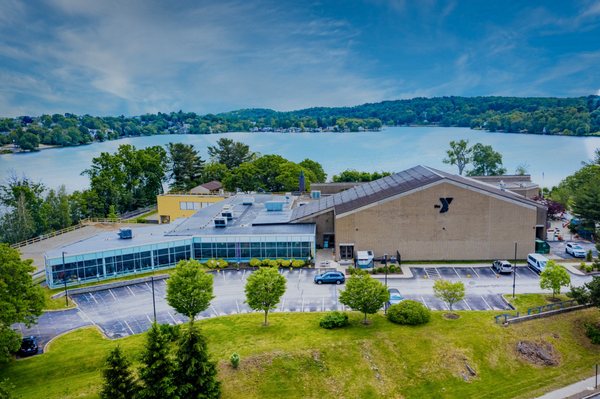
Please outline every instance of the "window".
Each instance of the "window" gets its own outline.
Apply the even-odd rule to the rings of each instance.
[[[180,210],[198,210],[204,207],[205,205],[204,203],[187,201],[180,201]]]

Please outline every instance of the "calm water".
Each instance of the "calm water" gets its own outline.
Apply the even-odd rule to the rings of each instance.
[[[489,133],[462,128],[412,127],[394,127],[377,132],[355,133],[230,133],[222,135],[169,135],[131,138],[77,147],[46,150],[35,153],[0,155],[0,177],[2,181],[12,173],[28,176],[52,188],[64,184],[70,191],[87,187],[87,178],[79,174],[89,166],[92,158],[103,152],[114,152],[120,144],[132,144],[139,148],[176,142],[194,144],[205,160],[207,156],[206,146],[215,144],[220,137],[227,137],[248,144],[253,151],[263,154],[279,154],[296,163],[308,157],[321,163],[329,177],[345,169],[351,168],[368,171],[398,171],[420,164],[457,173],[456,167],[441,163],[450,140],[467,139],[472,143],[478,142],[491,145],[503,155],[504,165],[511,174],[519,164],[526,164],[534,180],[544,186],[551,186],[581,167],[581,162],[591,160],[595,148],[600,148],[600,137],[590,138]]]

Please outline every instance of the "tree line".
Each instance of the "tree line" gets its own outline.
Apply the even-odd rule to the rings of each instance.
[[[221,181],[227,191],[254,191],[277,192],[298,191],[300,176],[304,175],[305,189],[309,189],[311,183],[325,181],[327,176],[319,162],[308,159],[295,163],[277,155],[262,155],[251,151],[248,145],[222,137],[215,145],[207,147],[211,160],[204,160],[193,145],[180,143],[169,143],[166,147],[156,146],[139,149],[131,145],[121,145],[115,153],[104,152],[92,159],[91,166],[81,173],[89,178],[90,188],[68,194],[63,186],[57,190],[49,189],[42,184],[25,177],[11,176],[0,188],[0,206],[4,211],[0,217],[0,242],[14,243],[73,225],[86,218],[116,218],[122,214],[156,204],[156,195],[164,194],[166,184],[172,192],[186,192],[198,185],[215,180]]]
[[[379,130],[383,125],[392,126],[423,125],[466,127],[497,132],[563,135],[590,135],[600,133],[600,96],[568,98],[473,97],[452,97],[422,98],[381,102],[350,107],[319,107],[287,112],[279,112],[268,109],[245,109],[217,114],[199,115],[193,112],[179,112],[148,114],[133,117],[117,116],[100,117],[87,115],[79,116],[70,113],[12,118],[0,118],[0,145],[16,143],[22,150],[35,150],[41,144],[61,146],[70,146],[134,136],[145,136],[161,134],[205,134],[243,131],[346,131]]]

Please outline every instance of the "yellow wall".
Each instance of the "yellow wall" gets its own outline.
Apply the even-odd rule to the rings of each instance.
[[[200,209],[222,200],[226,197],[219,195],[182,194],[165,194],[157,196],[157,204],[159,219],[159,223],[167,223],[178,218],[191,216]],[[182,202],[185,209],[182,209]]]

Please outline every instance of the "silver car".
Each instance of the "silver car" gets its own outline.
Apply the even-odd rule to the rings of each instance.
[[[492,268],[498,273],[509,273],[513,272],[513,265],[509,262],[505,260],[495,260],[492,265]]]

